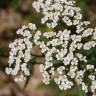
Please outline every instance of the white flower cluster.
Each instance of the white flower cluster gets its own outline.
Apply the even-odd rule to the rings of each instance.
[[[43,16],[45,16],[41,19],[41,23],[44,24],[46,23],[49,28],[53,28],[57,26],[60,20],[64,20],[62,21],[68,26],[75,25],[79,24],[80,21],[78,21],[82,18],[82,14],[80,14],[80,8],[76,6],[75,1],[71,0],[38,0],[34,1],[32,5],[33,5],[33,6],[36,10],[38,12],[42,11]]]
[[[17,39],[12,43],[9,44],[9,48],[11,48],[10,54],[8,62],[9,63],[9,67],[6,68],[6,73],[9,75],[10,74],[14,76],[15,76],[15,81],[21,81],[26,80],[26,77],[30,75],[29,69],[27,68],[27,64],[28,62],[31,58],[31,52],[33,44],[30,40],[30,38],[32,38],[31,30],[32,31],[36,30],[36,28],[35,24],[29,23],[28,26],[25,26],[25,25],[21,28],[18,30],[17,29],[17,34],[19,34],[24,37],[21,39]],[[19,79],[17,75],[20,74]],[[22,74],[24,75],[21,75]]]
[[[77,7],[74,1],[75,0],[35,0],[37,1],[33,2],[33,6],[36,10],[38,12],[42,11],[42,12],[44,16],[41,20],[41,23],[45,24],[46,23],[49,28],[55,28],[58,24],[60,20],[64,20],[63,21],[66,25],[64,26],[64,30],[59,30],[55,32],[53,30],[50,32],[42,32],[38,30],[36,30],[36,26],[34,24],[30,23],[29,22],[28,26],[24,26],[16,32],[19,34],[24,37],[22,38],[24,39],[17,39],[12,43],[8,46],[12,49],[11,50],[9,58],[9,66],[10,67],[6,68],[6,73],[9,74],[16,76],[16,75],[20,74],[18,78],[15,78],[16,81],[21,81],[26,79],[27,78],[25,77],[30,75],[29,68],[28,70],[27,65],[28,61],[30,61],[32,54],[31,55],[32,46],[35,45],[39,46],[43,55],[45,56],[44,59],[44,64],[40,64],[40,73],[41,71],[43,77],[43,81],[45,84],[49,84],[51,79],[54,80],[61,90],[64,90],[71,89],[74,85],[73,79],[78,85],[81,85],[83,90],[87,93],[90,91],[94,94],[91,96],[95,96],[96,94],[95,89],[96,91],[96,69],[94,65],[95,64],[90,64],[89,61],[90,58],[87,57],[87,55],[83,54],[82,51],[89,51],[93,48],[96,48],[96,28],[88,28],[88,27],[90,23],[89,21],[82,21],[82,15],[80,12],[80,8]],[[73,27],[70,25],[74,25],[75,28],[74,33],[70,28],[65,26],[69,26]],[[91,82],[90,86],[86,83],[85,78],[86,76],[86,79],[90,80]],[[31,33],[32,30],[35,33]],[[85,75],[88,73],[88,76]],[[15,68],[14,66],[15,63]]]
[[[77,84],[82,86],[82,90],[84,90],[87,94],[88,90],[88,86],[85,83],[84,76],[88,70],[93,70],[94,72],[93,74],[95,74],[95,72],[94,65],[88,63],[87,57],[85,56],[80,52],[78,51],[81,49],[85,50],[89,50],[96,47],[96,40],[92,38],[94,37],[93,36],[96,32],[94,29],[93,29],[91,34],[86,34],[86,37],[83,33],[79,35],[73,34],[71,34],[71,31],[66,29],[64,31],[54,32],[46,32],[39,36],[45,36],[43,37],[46,38],[46,41],[40,41],[38,38],[38,43],[42,51],[41,51],[44,55],[45,53],[45,60],[44,64],[40,65],[40,70],[42,73],[42,75],[44,78],[43,82],[46,84],[49,84],[50,80],[50,79],[54,79],[54,80],[58,85],[61,90],[66,90],[71,88],[75,84],[70,80],[73,79],[77,82]],[[91,40],[89,41],[84,42],[84,44],[83,45],[82,39],[90,37],[91,36]],[[78,68],[80,67],[80,62],[82,62],[85,67],[82,69]],[[95,85],[90,86],[93,88],[93,87],[91,86],[96,86],[96,83]],[[92,81],[92,84],[94,84],[94,81]],[[94,87],[94,93],[96,88]],[[85,30],[88,31],[89,29],[89,28]],[[37,41],[36,38],[35,40]],[[42,37],[38,37],[40,38]],[[77,30],[78,32],[78,29]],[[55,66],[56,65],[58,66]]]

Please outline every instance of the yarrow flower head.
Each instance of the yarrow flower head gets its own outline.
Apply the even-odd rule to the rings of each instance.
[[[34,8],[35,8],[37,12],[41,12],[42,10],[43,18],[41,19],[41,23],[44,24],[46,23],[48,27],[53,28],[57,26],[58,24],[58,22],[59,24],[61,19],[67,26],[76,25],[79,23],[82,18],[82,14],[79,12],[81,11],[79,7],[76,6],[75,1],[71,0],[36,0],[36,2],[35,0],[33,4],[32,4]]]
[[[32,49],[34,46],[38,46],[41,50],[41,52],[44,56],[44,61],[40,66],[39,68],[41,73],[42,73],[43,81],[45,84],[49,84],[50,80],[54,80],[54,82],[58,85],[61,90],[66,90],[71,89],[75,84],[81,85],[82,90],[86,93],[91,92],[92,96],[96,95],[96,79],[95,81],[96,75],[96,71],[95,64],[91,62],[89,56],[85,53],[88,52],[92,49],[96,48],[96,28],[90,28],[90,22],[88,21],[82,21],[82,15],[80,11],[81,9],[77,7],[74,0],[37,0],[32,4],[36,11],[38,12],[42,12],[43,16],[45,16],[41,19],[41,23],[45,24],[46,23],[49,28],[56,28],[57,24],[58,26],[60,22],[60,19],[65,24],[64,29],[58,30],[53,31],[54,29],[50,32],[42,32],[39,30],[37,30],[36,25],[31,23],[25,26],[25,25],[17,31],[17,34],[21,35],[22,37],[21,39],[17,39],[12,43],[9,46],[11,49],[8,64],[9,62],[9,67],[6,68],[6,73],[9,74],[13,75],[15,79],[15,81],[19,81],[26,80],[27,76],[31,75],[28,67],[28,64],[31,59],[32,55]],[[69,26],[74,27],[74,33],[73,30],[69,28]],[[86,82],[88,81],[92,82],[89,84]],[[87,79],[87,81],[84,80]]]
[[[33,45],[33,44],[30,40],[32,37],[31,31],[33,31],[33,33],[36,29],[36,28],[35,24],[29,23],[28,26],[25,26],[25,25],[21,28],[17,30],[17,34],[21,35],[22,36],[24,37],[21,39],[17,39],[12,43],[9,44],[9,48],[11,48],[11,50],[9,54],[10,54],[8,62],[9,63],[9,67],[6,68],[6,72],[7,74],[11,74],[11,75],[15,76],[18,74],[21,74],[19,75],[24,74],[21,76],[19,76],[19,78],[21,77],[21,79],[19,79],[16,77],[15,80],[18,81],[16,80],[21,81],[26,80],[26,76],[29,76],[30,74],[29,69],[27,67],[27,63],[30,61],[31,57],[31,52]]]
[[[96,72],[94,64],[89,64],[88,62],[90,61],[86,58],[88,57],[82,53],[81,50],[86,51],[91,51],[89,50],[96,47],[96,40],[94,39],[92,39],[96,31],[93,29],[91,34],[89,35],[85,34],[87,35],[85,36],[84,32],[89,30],[89,28],[83,31],[82,34],[77,34],[79,35],[73,34],[71,34],[71,30],[68,30],[66,29],[62,31],[56,32],[46,32],[42,34],[46,39],[45,43],[43,40],[43,42],[39,40],[39,45],[42,51],[40,51],[44,54],[45,54],[45,63],[40,65],[40,70],[44,79],[43,81],[45,84],[49,84],[50,80],[53,79],[58,85],[61,90],[66,90],[72,88],[72,86],[74,86],[72,79],[74,79],[77,84],[82,86],[82,90],[84,90],[87,94],[89,90],[89,86],[87,84],[86,86],[86,81],[85,81],[84,77],[87,72],[90,72],[90,75],[94,76]],[[91,40],[83,43],[83,39],[88,39],[91,35]],[[88,77],[86,77],[94,82],[95,78],[93,78],[93,80]],[[94,91],[95,93],[95,89],[94,87]],[[50,37],[49,35],[50,33]],[[96,86],[95,84],[94,86]]]

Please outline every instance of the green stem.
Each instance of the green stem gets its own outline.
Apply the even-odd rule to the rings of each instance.
[[[76,88],[76,90],[77,96],[86,96],[85,92],[82,90],[81,86],[77,85]]]

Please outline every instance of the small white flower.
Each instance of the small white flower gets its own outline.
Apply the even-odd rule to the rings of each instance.
[[[86,91],[84,92],[87,93],[88,93],[88,86],[85,85],[85,83],[82,83],[82,90]]]
[[[90,69],[94,69],[94,65],[86,65],[87,70]]]
[[[63,74],[65,69],[65,68],[66,67],[62,66],[58,68],[57,69],[57,70],[59,74]]]
[[[5,71],[9,76],[11,72],[11,68],[6,68]]]

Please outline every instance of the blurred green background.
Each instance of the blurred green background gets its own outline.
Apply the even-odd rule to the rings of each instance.
[[[39,79],[40,76],[36,77],[34,76],[38,74],[34,72],[33,77],[32,75],[32,80],[35,80],[33,81],[29,80],[29,86],[27,86],[26,90],[22,90],[22,88],[17,85],[8,77],[6,75],[4,72],[5,70],[5,66],[7,66],[8,56],[9,51],[8,44],[13,41],[17,36],[15,31],[23,25],[29,23],[27,22],[32,22],[36,24],[38,25],[36,26],[40,26],[40,22],[41,14],[36,13],[36,11],[32,8],[32,4],[33,0],[0,0],[0,96],[86,96],[81,90],[81,88],[77,86],[71,90],[69,90],[65,92],[61,92],[58,88],[53,82],[48,86],[42,85],[44,84],[39,84],[38,88],[34,88],[31,86],[35,86],[34,83],[37,83]],[[82,13],[84,17],[83,19],[91,21],[93,26],[96,26],[96,0],[76,0],[76,1],[78,5],[82,9]],[[37,66],[33,65],[37,68],[39,66],[35,65]],[[37,71],[36,69],[35,71]],[[89,94],[88,96],[90,96]]]

